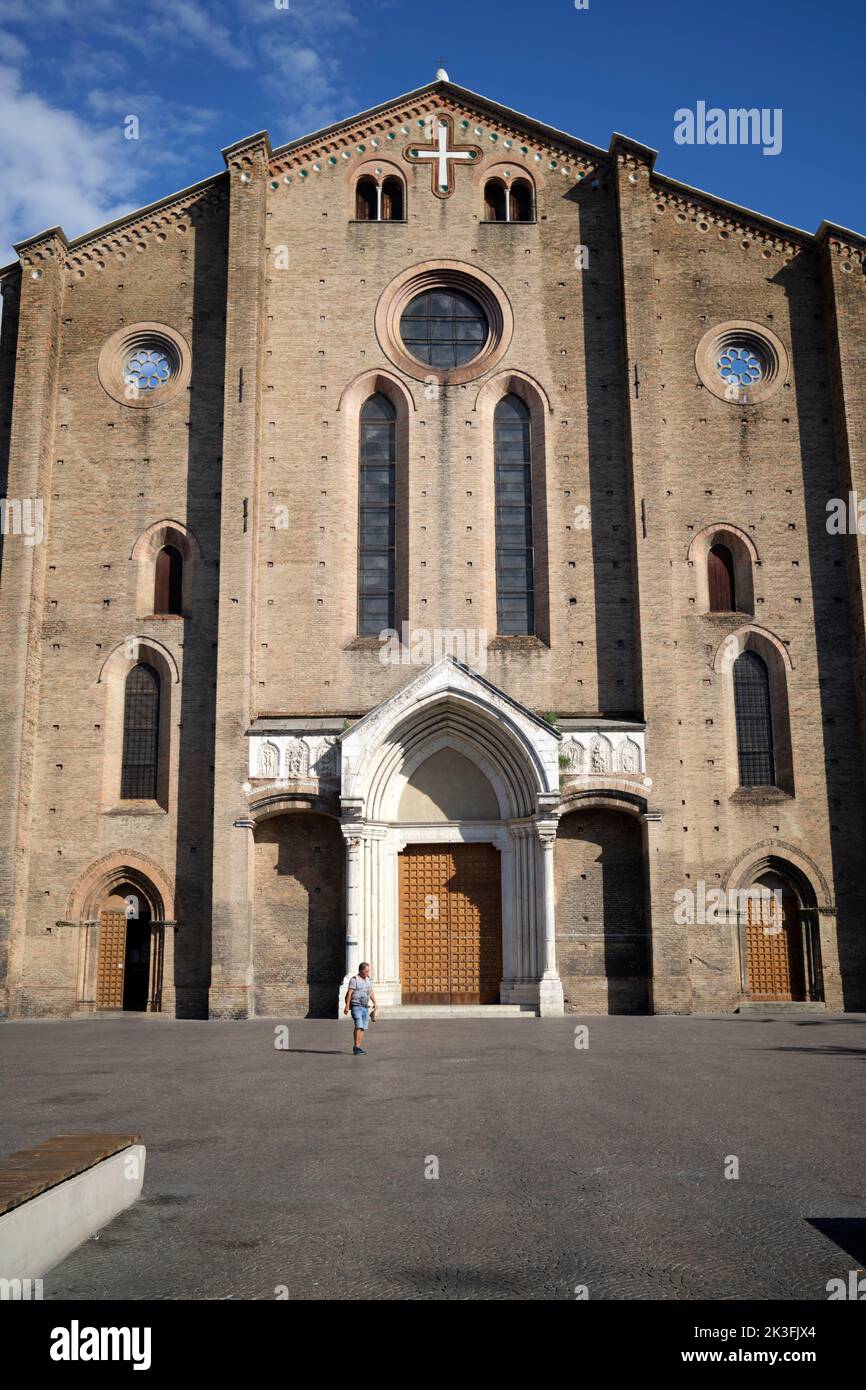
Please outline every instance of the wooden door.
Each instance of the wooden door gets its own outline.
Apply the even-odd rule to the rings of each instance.
[[[794,893],[782,892],[780,905],[777,896],[757,896],[748,898],[746,937],[747,970],[750,999],[760,1001],[799,1001],[805,999],[805,983],[802,938],[799,921],[799,903]]]
[[[124,993],[124,971],[126,952],[126,915],[124,911],[104,910],[99,914],[99,934],[96,993],[96,1009],[122,1009]]]
[[[405,1003],[498,1003],[502,969],[499,853],[491,844],[408,847],[400,856],[400,939],[402,994]]]

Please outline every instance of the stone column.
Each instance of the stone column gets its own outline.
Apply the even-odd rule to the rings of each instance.
[[[10,359],[9,334],[16,332],[14,378],[6,498],[21,507],[22,524],[27,503],[30,534],[14,532],[7,520],[7,534],[2,538],[3,568],[0,592],[0,624],[4,645],[0,674],[0,704],[5,718],[0,748],[0,1007],[16,1014],[23,961],[29,874],[30,821],[41,670],[41,631],[45,602],[46,553],[52,483],[59,344],[61,337],[67,243],[61,228],[55,228],[16,246],[21,265],[4,283],[3,360]],[[41,513],[41,529],[34,526]]]
[[[508,916],[511,929],[511,949],[504,958],[506,1003],[537,1004],[538,977],[540,973],[538,941],[538,915],[535,886],[536,880],[535,869],[536,848],[533,821],[522,820],[509,823],[508,830],[511,843],[509,891],[511,900]]]
[[[348,1020],[351,1016],[343,1014],[344,1000],[349,980],[355,973],[360,962],[358,958],[360,921],[360,891],[361,857],[363,838],[358,826],[341,826],[346,845],[345,969],[338,993],[338,1018]]]
[[[541,910],[540,917],[542,929],[541,940],[543,973],[539,982],[539,1016],[562,1016],[564,1012],[564,997],[561,981],[556,970],[554,850],[557,824],[555,820],[535,822],[542,860],[540,882],[538,886]]]
[[[402,996],[399,953],[399,886],[398,882],[399,866],[398,849],[393,840],[387,834],[381,848],[382,918],[383,945],[382,966],[385,981],[377,981],[377,997],[381,1002],[399,1004]],[[384,984],[384,988],[380,991],[379,986]]]
[[[515,876],[514,863],[517,847],[514,837],[509,833],[507,844],[500,847],[500,882],[501,904],[502,956],[501,1002],[508,1003],[508,995],[516,974],[516,939],[519,926],[519,919],[514,891]]]
[[[255,713],[255,612],[259,451],[266,272],[266,199],[270,144],[264,132],[224,151],[229,181],[229,220],[220,557],[214,795],[212,955],[209,1013],[212,1018],[246,1018],[254,1013],[252,871],[254,838],[246,833],[248,810],[242,786],[248,777],[248,752],[245,734]]]
[[[389,842],[386,826],[354,822],[344,823],[342,828],[347,847],[346,898],[346,972],[340,986],[340,1017],[348,979],[356,973],[362,959],[370,964],[378,1003],[387,1004],[399,1002],[395,969],[396,906],[391,875],[396,868],[393,846]]]

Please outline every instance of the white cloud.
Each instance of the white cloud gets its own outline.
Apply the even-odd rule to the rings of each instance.
[[[105,48],[96,48],[81,41],[63,49],[58,65],[59,75],[64,85],[77,100],[83,89],[95,84],[121,80],[127,75],[128,64],[121,54]]]
[[[96,116],[110,123],[115,130],[120,130],[131,115],[139,121],[138,141],[128,141],[128,157],[138,159],[152,170],[174,164],[187,168],[190,161],[190,145],[209,130],[218,121],[218,113],[212,109],[194,106],[166,99],[153,93],[92,88],[87,94],[86,107]],[[219,157],[210,147],[202,151],[206,165],[200,176],[205,177],[219,162]]]
[[[115,0],[87,0],[87,33],[104,46],[109,43],[134,49],[150,60],[166,64],[186,61],[189,50],[210,55],[230,67],[244,70],[251,65],[251,57],[232,32],[232,21],[235,17],[233,5],[220,6],[216,0],[197,3],[192,0],[150,0],[138,8],[119,8]],[[70,26],[79,43],[82,30],[82,8],[64,0],[2,0],[4,24],[14,23],[31,30],[36,29],[40,38],[49,36],[59,40],[65,27]]]
[[[216,21],[214,5],[198,5],[186,0],[149,0],[145,13],[145,25],[148,35],[157,40],[164,39],[170,42],[182,41],[207,52],[232,67],[243,69],[251,66],[252,60],[244,45],[235,38],[228,27]]]
[[[310,133],[344,116],[352,104],[343,82],[341,66],[337,60],[303,43],[267,44],[271,71],[267,79],[268,90],[278,101],[288,128],[285,132],[277,130],[271,132],[275,144]]]
[[[26,45],[19,39],[10,33],[0,30],[0,61],[19,65],[25,62],[29,55]]]
[[[301,29],[305,34],[313,33],[320,36],[327,30],[357,28],[358,20],[350,5],[344,0],[328,0],[323,5],[322,0],[288,0],[287,6],[278,9],[273,0],[241,0],[240,11],[244,21],[257,25],[274,24],[273,36],[277,35],[280,26]]]
[[[4,194],[0,210],[0,265],[15,259],[10,243],[23,240],[48,226],[61,225],[70,238],[121,215],[135,205],[134,191],[141,172],[130,158],[120,131],[92,127],[74,113],[54,106],[36,93],[23,89],[20,73],[8,66],[0,66],[0,128],[8,133],[0,145],[0,185]]]

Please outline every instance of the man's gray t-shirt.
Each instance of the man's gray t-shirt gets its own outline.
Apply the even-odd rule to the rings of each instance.
[[[372,980],[369,976],[365,979],[356,974],[349,982],[349,988],[355,991],[351,998],[350,1007],[369,1007],[370,995],[373,984]]]

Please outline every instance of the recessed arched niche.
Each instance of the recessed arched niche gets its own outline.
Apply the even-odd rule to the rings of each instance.
[[[499,821],[500,815],[499,804],[492,785],[477,766],[457,750],[445,748],[433,754],[413,771],[401,794],[398,811],[398,822],[408,824],[465,821]]]

